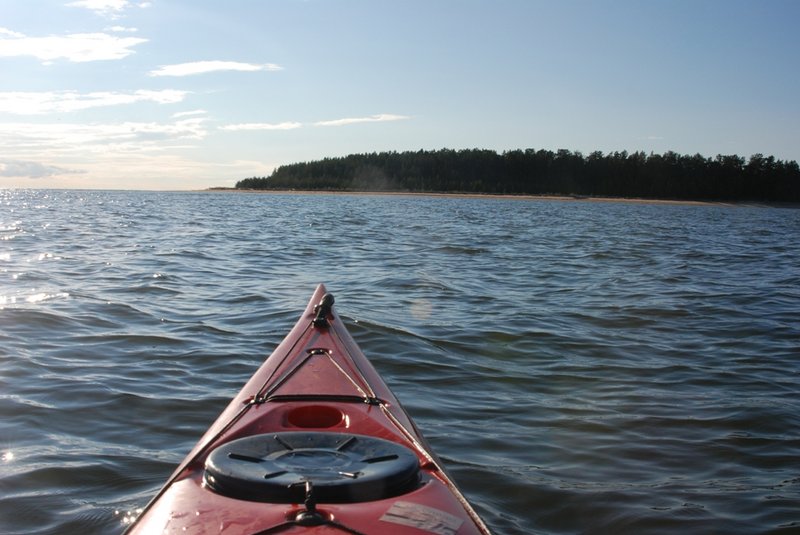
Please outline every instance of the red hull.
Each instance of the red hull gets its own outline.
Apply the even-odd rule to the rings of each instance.
[[[251,535],[277,533],[437,534],[442,535],[486,534],[491,533],[452,482],[403,408],[355,343],[331,307],[319,307],[326,289],[320,284],[297,324],[237,395],[127,532],[131,534],[206,534]],[[386,447],[389,454],[362,455],[354,461],[359,469],[330,468],[354,442],[369,452]],[[280,453],[270,453],[261,442],[276,440],[283,445],[287,440],[306,441]],[[296,476],[293,472],[304,454],[314,455],[314,467]],[[333,441],[335,448],[321,452],[307,444],[318,439]],[[390,476],[371,475],[381,464],[390,465]],[[356,489],[348,499],[347,486]],[[330,481],[334,472],[340,481]]]

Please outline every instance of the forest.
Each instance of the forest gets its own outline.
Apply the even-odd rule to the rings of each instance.
[[[528,149],[499,152],[483,149],[449,150],[451,149],[358,154],[279,166],[269,177],[255,177],[239,180],[236,189],[415,192],[440,192],[588,196],[691,200],[800,202],[800,169],[796,161],[785,161],[755,153],[748,159],[735,155],[718,155],[712,158],[699,155],[682,155],[671,151],[661,154],[638,152],[593,152],[586,156],[579,152],[562,149],[557,151]]]

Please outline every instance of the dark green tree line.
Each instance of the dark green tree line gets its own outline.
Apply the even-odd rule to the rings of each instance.
[[[546,194],[700,200],[744,200],[782,202],[800,202],[800,169],[796,161],[783,161],[757,153],[748,159],[735,155],[718,155],[712,159],[699,155],[682,155],[671,151],[661,154],[638,152],[593,152],[588,155],[563,149],[556,151],[527,149],[502,152],[480,149],[455,150],[443,149],[432,151],[367,153],[280,166],[270,176],[248,178],[237,182],[237,189],[280,189],[348,191],[458,192],[512,194]]]

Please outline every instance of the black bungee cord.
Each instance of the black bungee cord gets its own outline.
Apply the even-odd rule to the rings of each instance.
[[[313,495],[313,483],[310,481],[305,481],[304,485],[305,489],[305,497],[304,504],[305,508],[297,513],[294,518],[285,522],[258,532],[252,535],[268,535],[276,533],[295,526],[312,527],[324,525],[332,527],[353,535],[367,535],[361,532],[331,519],[326,518],[316,509],[316,500]]]

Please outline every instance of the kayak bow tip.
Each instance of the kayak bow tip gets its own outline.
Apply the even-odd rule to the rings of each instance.
[[[316,315],[312,322],[315,327],[329,327],[328,316],[331,315],[333,305],[335,301],[334,296],[330,293],[325,293],[319,303],[315,305],[313,310]],[[323,288],[322,285],[319,286]]]

